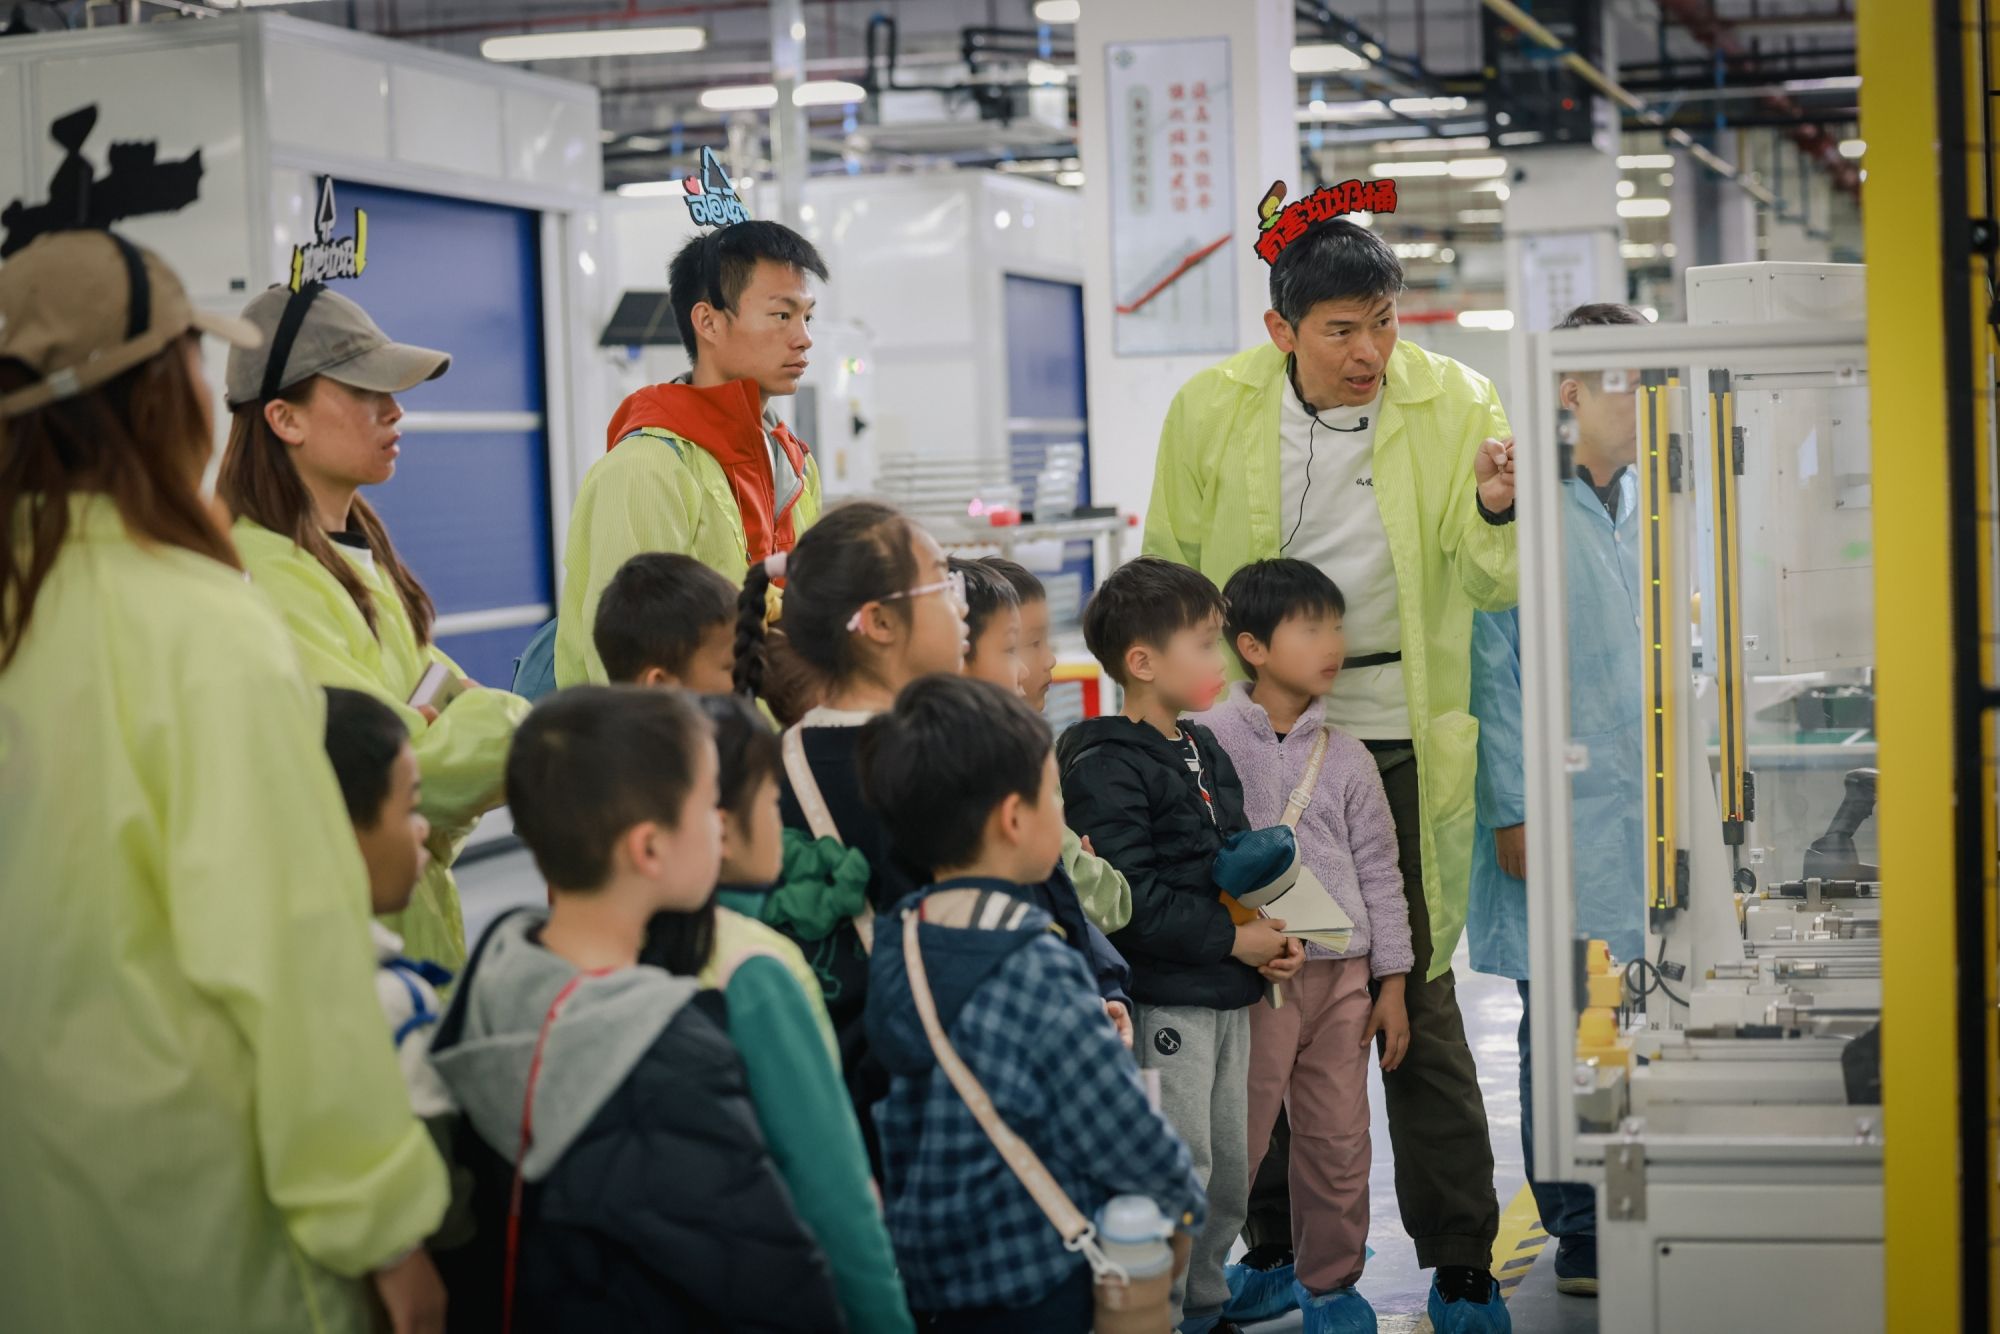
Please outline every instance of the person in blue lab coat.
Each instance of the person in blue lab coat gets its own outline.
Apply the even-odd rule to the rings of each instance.
[[[1589,768],[1572,778],[1572,830],[1577,934],[1606,941],[1615,960],[1627,961],[1644,951],[1642,690],[1634,385],[1628,377],[1613,389],[1594,371],[1563,378],[1558,397],[1577,425],[1573,475],[1561,484],[1569,654],[1570,739],[1589,750]],[[1597,1292],[1594,1194],[1587,1185],[1533,1179],[1525,828],[1518,612],[1475,614],[1471,710],[1480,721],[1474,859],[1469,893],[1468,940],[1472,968],[1515,979],[1524,1005],[1519,1031],[1523,1150],[1543,1227],[1559,1241],[1554,1265],[1560,1292],[1592,1296]],[[1557,328],[1647,323],[1645,316],[1629,305],[1605,303],[1578,307]]]

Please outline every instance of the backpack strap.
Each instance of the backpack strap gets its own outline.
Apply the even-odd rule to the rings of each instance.
[[[1288,797],[1281,823],[1294,828],[1310,804],[1318,782],[1330,741],[1330,730],[1323,725],[1315,738],[1303,779]]]
[[[845,846],[837,825],[834,821],[803,748],[802,724],[785,730],[781,745],[786,774],[814,837],[828,839]],[[865,952],[872,952],[874,920],[873,906],[864,899],[862,908],[851,920]]]

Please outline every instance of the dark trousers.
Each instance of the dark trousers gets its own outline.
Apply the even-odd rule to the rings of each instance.
[[[1525,1170],[1544,1230],[1557,1239],[1595,1235],[1595,1197],[1593,1188],[1582,1183],[1539,1180],[1535,1175],[1532,1121],[1532,1071],[1530,1043],[1530,983],[1517,980],[1523,1010],[1518,1033],[1519,1065],[1519,1092]]]
[[[1401,1066],[1383,1077],[1398,1202],[1404,1229],[1414,1239],[1420,1267],[1459,1266],[1488,1270],[1499,1218],[1492,1153],[1483,1099],[1455,994],[1455,979],[1450,969],[1426,981],[1432,950],[1421,857],[1421,809],[1415,753],[1407,744],[1371,743],[1398,832],[1399,860],[1409,912],[1415,961],[1405,987],[1412,1042]],[[1251,1245],[1290,1242],[1289,1127],[1282,1117],[1253,1186],[1245,1238]]]
[[[1094,1276],[1088,1264],[1081,1265],[1044,1299],[1026,1308],[992,1307],[916,1314],[916,1327],[927,1334],[1021,1334],[1025,1331],[1035,1331],[1039,1334],[1089,1334],[1094,1321]]]

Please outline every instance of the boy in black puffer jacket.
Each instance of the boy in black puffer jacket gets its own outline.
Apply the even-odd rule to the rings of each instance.
[[[1115,570],[1095,592],[1082,618],[1086,643],[1103,668],[1125,691],[1123,714],[1083,721],[1064,732],[1057,747],[1067,821],[1131,883],[1132,920],[1110,938],[1130,964],[1137,1011],[1134,1050],[1143,1067],[1160,1071],[1163,1112],[1187,1142],[1208,1197],[1209,1215],[1194,1244],[1189,1273],[1176,1286],[1177,1324],[1184,1334],[1205,1334],[1217,1325],[1228,1296],[1224,1265],[1248,1204],[1248,1006],[1260,999],[1264,981],[1288,978],[1303,961],[1303,948],[1287,944],[1278,921],[1260,920],[1235,926],[1212,879],[1215,856],[1228,836],[1248,830],[1239,779],[1227,756],[1205,728],[1181,721],[1181,714],[1207,708],[1222,688],[1222,596],[1200,572],[1156,558],[1141,558]]]
[[[511,1305],[513,1331],[824,1331],[844,1328],[829,1269],[767,1153],[744,1073],[719,1014],[719,993],[637,962],[649,919],[660,910],[690,911],[713,893],[721,857],[716,752],[706,720],[682,691],[580,686],[549,697],[523,723],[508,758],[506,789],[516,828],[552,889],[553,908],[512,912],[486,931],[432,1044],[432,1061],[476,1132],[458,1137],[460,1162],[473,1173],[477,1236],[468,1246],[436,1256],[449,1288],[452,1329],[494,1332]],[[517,1242],[511,1233],[510,1201],[517,1171],[523,1184]]]

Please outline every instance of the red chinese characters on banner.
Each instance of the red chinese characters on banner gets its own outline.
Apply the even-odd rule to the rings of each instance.
[[[1381,213],[1393,212],[1396,207],[1396,184],[1393,178],[1369,181],[1349,180],[1336,185],[1324,186],[1287,206],[1267,221],[1255,244],[1258,255],[1268,263],[1275,262],[1284,249],[1318,223],[1356,212]]]
[[[1208,144],[1208,131],[1201,127],[1212,123],[1209,87],[1204,79],[1189,83],[1172,83],[1167,86],[1168,101],[1174,105],[1168,120],[1176,126],[1191,124],[1195,126],[1192,139],[1186,129],[1176,128],[1168,132],[1169,164],[1174,173],[1169,186],[1171,208],[1177,212],[1185,212],[1192,208],[1206,210],[1214,203],[1212,179],[1207,171],[1197,171],[1189,175],[1184,169],[1190,165],[1188,147]],[[1210,153],[1204,146],[1193,153],[1193,165],[1199,168],[1210,166]]]

